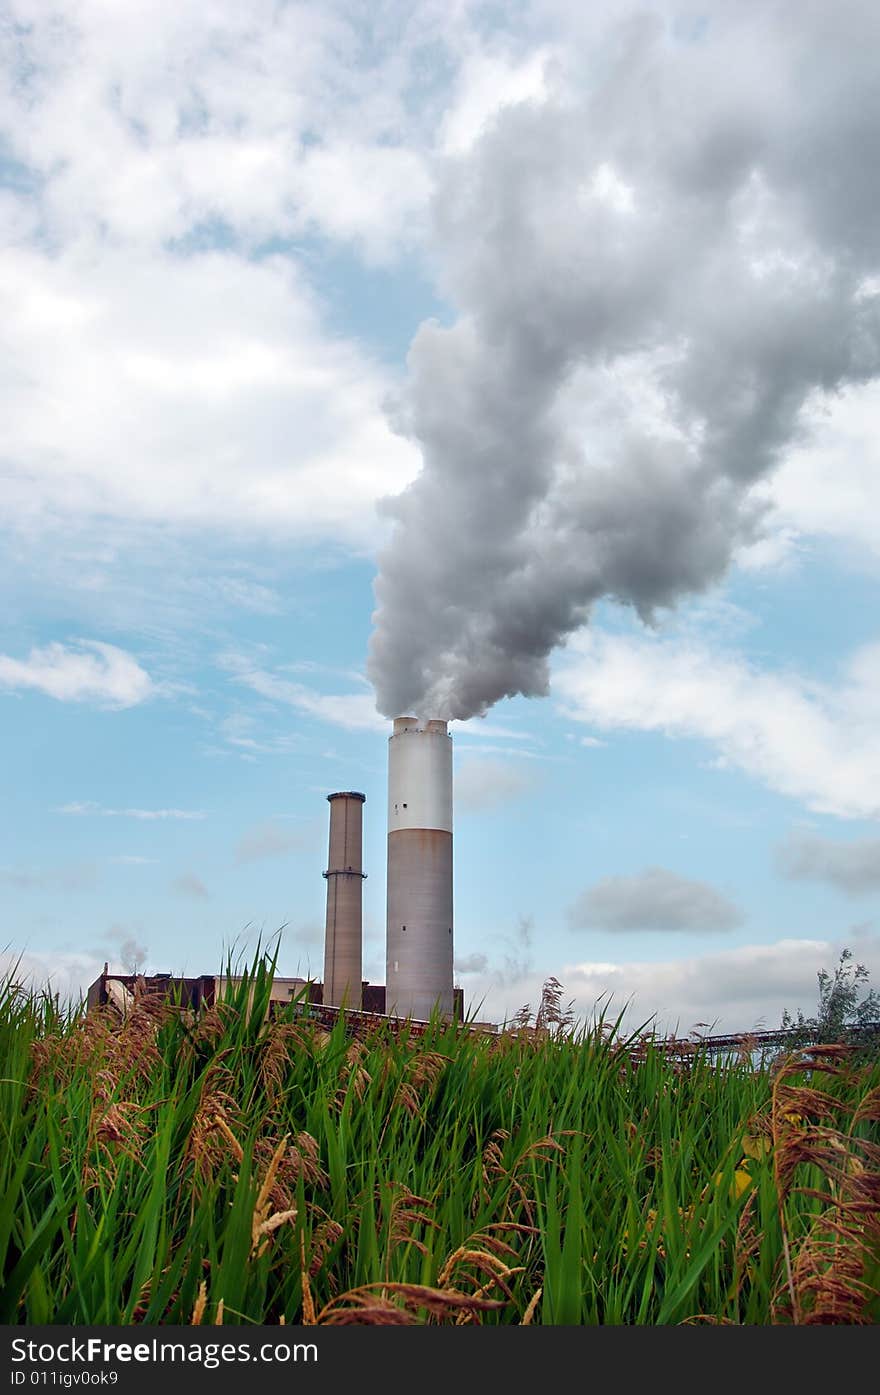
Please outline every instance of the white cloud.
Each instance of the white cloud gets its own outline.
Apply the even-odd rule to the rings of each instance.
[[[649,637],[635,638],[584,632],[570,643],[568,653],[577,657],[557,667],[552,686],[567,716],[607,730],[621,729],[662,732],[671,737],[699,738],[713,746],[720,762],[733,766],[815,810],[845,817],[880,816],[880,732],[876,719],[880,689],[880,645],[866,646],[852,655],[838,683],[818,683],[791,673],[758,672],[737,654],[715,653],[700,644]]]
[[[880,891],[880,838],[871,838],[842,842],[811,834],[802,833],[794,836],[777,850],[777,860],[783,874],[794,879],[827,882],[850,896],[867,895]]]
[[[371,145],[355,141],[342,141],[306,151],[299,173],[297,193],[300,203],[300,216],[330,238],[361,243],[369,261],[385,261],[389,256],[393,237],[417,242],[432,186],[424,157],[405,148]]]
[[[398,43],[375,46],[356,19],[334,3],[278,7],[261,0],[244,8],[230,0],[217,0],[208,14],[197,0],[180,0],[174,5],[131,0],[120,10],[101,4],[62,4],[50,12],[25,0],[18,7],[22,20],[0,105],[15,157],[42,176],[42,204],[52,232],[74,240],[97,235],[138,244],[161,243],[216,220],[251,244],[272,236],[292,237],[315,231],[363,243],[373,254],[389,251],[425,198],[426,178],[418,150],[400,149],[405,90],[411,77],[405,55],[408,24],[394,24]]]
[[[387,733],[389,723],[376,712],[374,695],[368,692],[348,694],[322,694],[307,686],[275,675],[253,665],[241,655],[223,655],[219,661],[220,667],[233,674],[236,680],[266,698],[292,707],[307,715],[348,730],[383,731]]]
[[[706,883],[681,876],[663,867],[650,867],[637,874],[604,878],[582,892],[568,913],[573,928],[599,928],[617,932],[643,930],[701,932],[730,930],[742,923],[743,917],[738,907]]]
[[[441,127],[440,144],[445,154],[459,155],[469,150],[502,108],[526,101],[539,101],[546,96],[545,70],[553,57],[551,48],[544,46],[518,60],[499,52],[474,51],[463,63],[457,79],[456,88]]]
[[[614,962],[582,961],[562,965],[544,964],[538,971],[530,966],[514,979],[491,968],[468,979],[466,1007],[478,1008],[481,1018],[496,1021],[508,1020],[527,1002],[534,1011],[540,999],[542,980],[552,973],[562,982],[564,1003],[573,998],[576,1016],[590,1019],[597,1003],[611,1022],[624,1012],[624,1029],[631,1031],[653,1017],[658,1031],[686,1034],[700,1022],[719,1033],[778,1028],[784,1010],[813,1012],[817,999],[817,974],[820,969],[833,970],[843,944],[829,941],[787,938],[767,944],[742,945],[728,950],[658,961]],[[864,962],[875,985],[880,975],[880,939],[869,934],[850,936],[846,941],[860,962]]]
[[[48,988],[62,998],[76,1001],[101,974],[103,963],[95,955],[75,952],[57,951],[0,950],[0,976],[7,977],[27,991]]]
[[[255,719],[246,713],[234,712],[219,722],[219,733],[225,743],[239,751],[243,759],[252,760],[258,755],[289,755],[303,750],[303,737],[298,733],[285,732],[266,734]]]
[[[560,976],[566,988],[584,1006],[610,992],[615,1016],[629,999],[628,1021],[643,1020],[656,1012],[659,1021],[686,1033],[698,1021],[720,1030],[746,1030],[762,1023],[769,1028],[779,1026],[784,1008],[809,1010],[815,1005],[818,969],[832,967],[837,952],[828,942],[788,939],[768,945],[748,945],[717,953],[698,955],[688,959],[611,965],[583,962],[565,966]]]
[[[14,369],[5,402],[6,512],[19,521],[95,514],[215,527],[227,524],[372,543],[377,535],[373,501],[404,486],[419,463],[411,446],[388,432],[380,403],[391,384],[388,373],[328,332],[300,274],[321,262],[312,237],[384,262],[432,242],[426,216],[438,156],[443,166],[468,157],[495,117],[515,106],[582,92],[585,72],[598,84],[606,78],[609,26],[624,18],[618,5],[591,5],[589,18],[550,6],[487,28],[480,7],[422,2],[392,15],[380,6],[367,25],[344,3],[288,6],[215,0],[208,15],[198,0],[127,0],[125,7],[18,0],[0,75],[0,125],[22,179],[3,198],[5,304],[0,343]],[[794,531],[831,532],[877,544],[874,470],[878,392],[869,386],[832,402],[827,433],[809,452],[792,452],[771,488]],[[683,45],[683,79],[709,112],[725,102],[729,53],[755,41],[724,15],[705,45]],[[787,97],[786,67],[776,74],[774,25],[768,20],[768,42],[756,83],[756,119]],[[613,202],[623,188],[614,163],[592,159],[580,182]],[[671,132],[689,148],[694,125],[684,121]],[[269,246],[284,249],[284,256],[249,264]]]
[[[762,492],[776,506],[776,529],[770,539],[782,553],[794,546],[799,535],[830,537],[849,544],[855,544],[875,558],[880,557],[880,383],[874,382],[848,389],[836,395],[816,394],[803,417],[808,430],[805,441],[794,446]]]
[[[21,527],[96,516],[212,528],[223,526],[361,545],[380,534],[373,506],[378,496],[401,489],[417,468],[414,448],[390,432],[380,405],[392,379],[349,341],[325,338],[316,304],[290,262],[277,257],[250,265],[231,252],[214,251],[183,258],[157,253],[151,257],[102,249],[100,255],[78,251],[51,257],[37,250],[8,252],[0,276],[7,307],[0,328],[0,349],[17,370],[0,395],[5,425],[4,510]],[[272,598],[259,593],[261,609]]]
[[[394,43],[377,28],[371,39],[345,6],[242,6],[220,0],[207,12],[196,1],[62,4],[52,9],[19,0],[0,69],[0,119],[6,150],[22,178],[3,198],[5,242],[0,277],[0,351],[11,366],[0,395],[4,424],[3,511],[9,523],[32,534],[37,525],[127,521],[333,541],[362,549],[382,535],[374,501],[403,487],[417,470],[417,452],[388,428],[382,405],[395,376],[324,321],[320,300],[306,283],[312,270],[320,274],[327,240],[375,261],[388,260],[419,238],[431,184],[427,155],[434,123],[419,132],[408,116],[412,70],[424,40],[447,37],[437,18],[421,8],[394,26]],[[233,603],[266,612],[274,607],[271,593],[231,586]]]
[[[37,690],[59,701],[90,702],[109,709],[122,709],[137,705],[154,695],[156,688],[149,676],[132,655],[112,645],[97,641],[82,639],[66,645],[54,641],[42,648],[33,648],[25,661],[0,654],[0,687],[15,691],[23,689]]]

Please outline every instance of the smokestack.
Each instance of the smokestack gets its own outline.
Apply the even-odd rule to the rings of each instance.
[[[389,806],[388,815],[386,1012],[425,1021],[436,1006],[445,1014],[453,1011],[452,746],[445,720],[431,720],[421,724],[415,717],[397,717],[389,741]]]
[[[365,794],[350,791],[333,793],[327,796],[330,806],[328,870],[323,874],[327,881],[327,901],[323,995],[323,1004],[360,1010],[362,1002],[362,884],[365,874],[362,870],[362,819]]]

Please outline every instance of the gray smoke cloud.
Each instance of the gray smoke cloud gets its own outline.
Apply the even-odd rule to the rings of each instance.
[[[125,926],[116,924],[103,936],[107,940],[118,945],[116,959],[121,964],[123,972],[134,973],[141,971],[148,957],[148,949],[137,937],[134,933]]]
[[[880,86],[875,79],[880,9],[875,3],[801,3],[794,25],[789,6],[741,1],[710,4],[699,25],[639,14],[606,35],[582,63],[576,88],[563,67],[547,75],[546,99],[505,109],[468,152],[443,164],[433,210],[441,288],[459,313],[453,325],[425,322],[410,346],[408,385],[394,409],[394,426],[421,446],[422,472],[403,494],[385,504],[396,523],[380,561],[368,668],[381,712],[461,718],[484,712],[502,696],[547,694],[549,654],[589,618],[592,603],[605,595],[633,605],[643,619],[720,579],[737,547],[758,535],[762,522],[759,485],[803,428],[802,410],[814,395],[869,380],[880,371],[878,271]]]

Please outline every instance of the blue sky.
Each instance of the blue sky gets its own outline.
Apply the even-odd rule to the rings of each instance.
[[[140,3],[45,6],[14,0],[2,39],[0,190],[4,351],[0,664],[5,796],[0,804],[3,955],[38,980],[77,991],[109,962],[199,973],[217,970],[227,947],[281,931],[280,969],[321,973],[329,791],[365,792],[365,975],[384,980],[386,721],[375,694],[450,692],[454,710],[487,709],[454,723],[456,978],[482,1016],[499,1019],[536,1000],[550,974],[585,1014],[603,993],[635,1019],[743,1030],[815,1002],[816,976],[846,945],[880,979],[880,606],[878,253],[864,233],[880,191],[865,153],[880,133],[880,104],[858,80],[877,22],[871,6],[846,2],[830,39],[822,6],[808,7],[796,44],[772,7],[674,5],[569,7],[553,3],[254,6]],[[410,618],[420,653],[382,645]],[[524,696],[511,675],[545,674],[544,695]]]

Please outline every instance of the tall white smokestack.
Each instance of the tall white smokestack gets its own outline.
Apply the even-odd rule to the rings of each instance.
[[[421,725],[415,717],[397,717],[389,741],[389,805],[388,816],[386,1012],[425,1021],[436,1006],[445,1014],[453,1011],[452,745],[445,721],[431,720]]]
[[[329,794],[330,818],[328,869],[323,875],[327,880],[327,902],[323,996],[323,1004],[360,1010],[362,1001],[362,884],[365,875],[362,870],[362,815],[365,798],[363,793],[347,791]]]

